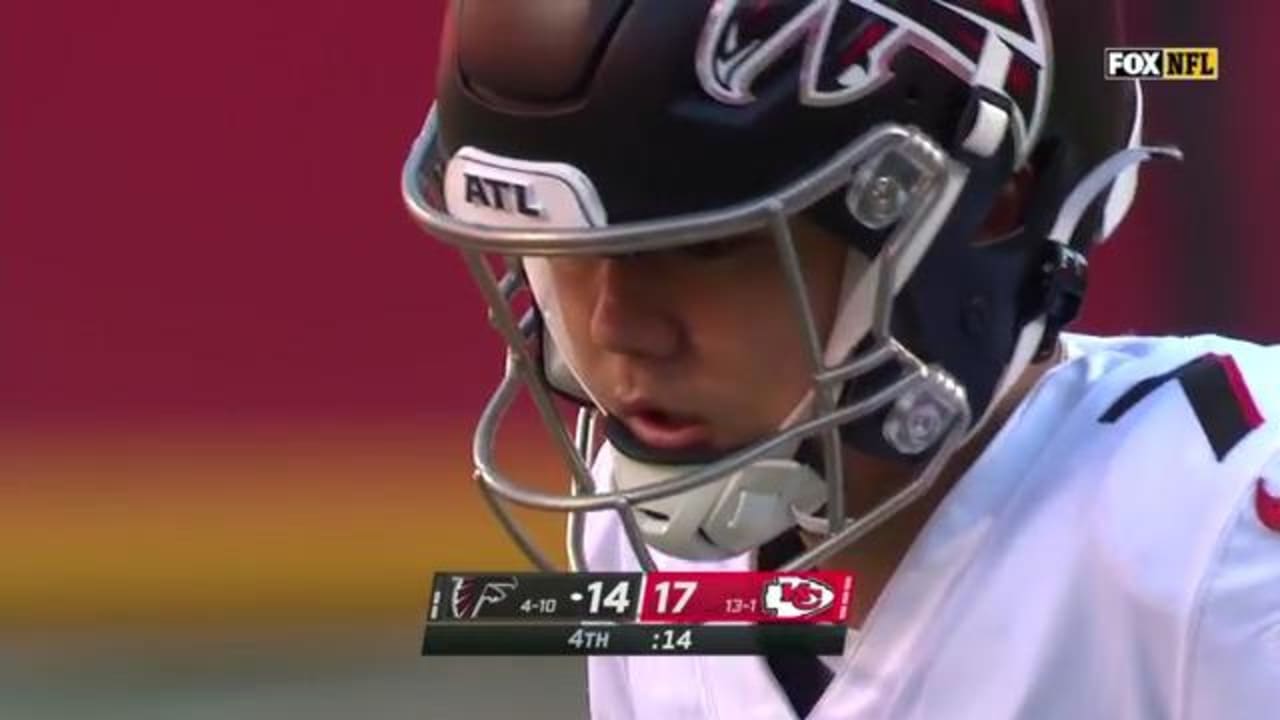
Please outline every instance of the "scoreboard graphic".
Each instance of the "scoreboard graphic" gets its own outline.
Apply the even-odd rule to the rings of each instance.
[[[423,647],[423,655],[500,655],[663,654],[746,655],[787,653],[841,654],[855,578],[849,573],[828,571],[788,573],[746,572],[564,573],[439,573],[434,579]]]

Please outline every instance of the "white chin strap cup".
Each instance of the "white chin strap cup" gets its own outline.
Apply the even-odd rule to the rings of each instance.
[[[639,504],[635,511],[636,519],[646,543],[668,555],[694,561],[726,559],[759,547],[795,525],[793,508],[810,513],[816,511],[825,501],[826,485],[820,476],[807,466],[789,459],[764,459],[696,489]],[[663,466],[639,462],[615,451],[613,479],[616,487],[623,490],[652,485],[695,470],[700,467]]]

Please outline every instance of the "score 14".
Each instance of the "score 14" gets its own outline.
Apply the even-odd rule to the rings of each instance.
[[[611,583],[612,587],[606,592],[604,588],[605,582],[600,580],[596,580],[586,584],[588,600],[588,614],[593,615],[604,615],[606,610],[611,610],[619,616],[626,616],[631,609],[630,582],[622,581]]]

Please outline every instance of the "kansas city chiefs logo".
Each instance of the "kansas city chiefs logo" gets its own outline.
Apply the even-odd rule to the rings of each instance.
[[[506,599],[518,585],[516,578],[507,576],[494,578],[478,577],[457,577],[453,579],[450,607],[454,619],[470,619],[478,616],[483,607],[499,603]]]
[[[984,44],[990,39],[1006,44],[1015,57],[1004,87],[1022,114],[1017,120],[1032,138],[1038,134],[1047,105],[1049,31],[1042,0],[716,0],[711,8],[698,50],[697,72],[704,91],[718,100],[729,105],[748,105],[756,99],[752,89],[761,77],[795,47],[802,47],[799,87],[802,104],[819,107],[844,105],[866,97],[892,78],[891,63],[899,51],[912,46],[965,81],[973,81]]]
[[[780,576],[769,581],[764,590],[762,601],[765,612],[781,619],[800,619],[819,613],[832,606],[836,597],[835,591],[828,585],[815,579],[798,576]]]

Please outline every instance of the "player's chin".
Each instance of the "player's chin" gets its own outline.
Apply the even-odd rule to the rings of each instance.
[[[767,441],[776,436],[778,432],[778,423],[766,420],[752,421],[752,414],[748,411],[729,412],[720,417],[704,420],[707,429],[705,447],[708,451],[721,456],[728,456]]]
[[[711,439],[704,447],[709,457],[722,459],[747,450],[770,439],[777,433],[773,430],[753,430],[736,427],[721,426],[711,431]]]

